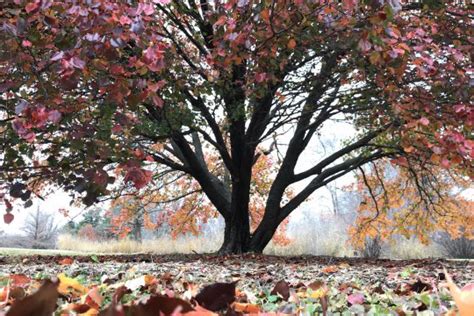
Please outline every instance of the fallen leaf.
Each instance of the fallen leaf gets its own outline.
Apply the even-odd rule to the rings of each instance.
[[[70,265],[75,261],[72,258],[68,257],[61,259],[58,263],[58,264],[63,265]]]
[[[4,221],[6,224],[10,224],[13,221],[14,217],[14,215],[10,213],[6,213],[5,215],[4,213],[3,219],[4,217]]]
[[[352,305],[360,305],[364,303],[365,299],[364,295],[361,293],[353,293],[347,297],[347,301]]]
[[[227,307],[235,301],[235,291],[236,281],[231,283],[217,283],[209,285],[205,287],[196,295],[195,299],[198,303],[200,305],[211,311],[218,311],[223,309]]]
[[[31,279],[27,276],[23,274],[11,274],[9,277],[11,286],[24,287],[30,283],[31,281]]]
[[[146,302],[136,305],[132,306],[128,309],[128,314],[132,315],[143,316],[170,315],[174,314],[173,315],[186,313],[194,310],[190,303],[178,298],[172,298],[160,295],[154,295],[149,298]]]
[[[321,288],[324,284],[325,283],[319,280],[316,281],[311,282],[313,283],[308,284],[308,288],[313,289],[311,290],[315,291]]]
[[[271,295],[280,295],[285,301],[288,300],[288,299],[290,295],[290,289],[289,284],[285,281],[278,281],[275,286],[271,292]]]
[[[44,282],[37,292],[20,300],[15,302],[5,315],[8,316],[51,316],[56,309],[56,305],[59,294],[58,291],[58,282],[54,282],[50,280],[45,280]]]
[[[418,280],[414,283],[409,285],[411,286],[410,287],[411,291],[413,291],[417,293],[421,293],[425,291],[430,291],[432,288],[430,284],[425,283],[420,280]]]
[[[242,313],[260,313],[260,308],[258,305],[247,303],[242,303],[234,302],[231,306],[234,311]]]
[[[150,285],[154,282],[155,282],[155,278],[153,276],[149,275],[145,275],[125,282],[125,287],[133,291],[135,291],[142,287],[144,287]]]
[[[290,39],[288,43],[287,42],[287,47],[290,49],[294,49],[297,45],[296,41],[294,39]]]
[[[74,297],[78,297],[83,295],[87,293],[88,289],[81,284],[75,279],[70,278],[65,275],[64,273],[58,275],[58,278],[60,282],[59,285],[58,290],[60,294],[67,295],[71,295]]]
[[[327,266],[322,269],[322,272],[325,273],[329,274],[330,273],[334,273],[338,271],[339,270],[338,266],[334,265],[330,265],[332,266]]]
[[[100,309],[100,305],[101,306],[104,299],[103,297],[100,293],[99,288],[96,286],[91,289],[88,292],[85,296],[83,302],[84,300],[84,304],[86,304],[91,307],[96,309]]]
[[[67,312],[71,311],[78,314],[83,314],[88,312],[91,308],[89,305],[85,304],[71,303],[73,304],[69,304],[63,311],[63,312]]]

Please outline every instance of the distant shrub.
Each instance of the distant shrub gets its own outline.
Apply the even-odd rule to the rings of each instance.
[[[398,237],[390,242],[387,246],[382,248],[382,257],[386,258],[395,259],[406,259],[404,260],[416,259],[429,258],[442,257],[442,253],[439,246],[437,244],[433,243],[426,245],[422,244],[418,239],[414,238],[407,239],[403,237]]]
[[[362,250],[362,256],[366,258],[379,258],[382,252],[382,242],[380,237],[376,236],[375,238],[366,238],[364,245],[364,247]]]
[[[452,238],[446,233],[439,233],[435,238],[435,242],[440,245],[442,249],[446,256],[453,258],[468,259],[474,259],[474,239],[469,239],[465,237],[456,238]]]
[[[82,239],[83,239],[91,241],[95,241],[99,240],[98,235],[94,227],[90,224],[87,224],[85,225],[79,229],[78,234],[78,236]]]

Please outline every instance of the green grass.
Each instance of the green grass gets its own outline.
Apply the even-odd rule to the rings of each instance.
[[[0,248],[0,256],[17,256],[40,255],[66,255],[64,256],[71,255],[82,255],[93,254],[91,253],[83,252],[67,250],[53,249],[37,249],[15,248]]]

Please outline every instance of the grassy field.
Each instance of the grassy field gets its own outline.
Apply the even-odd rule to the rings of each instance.
[[[55,249],[36,249],[16,248],[0,248],[0,256],[17,256],[40,255],[83,255],[92,254],[92,252],[73,251],[69,250]]]

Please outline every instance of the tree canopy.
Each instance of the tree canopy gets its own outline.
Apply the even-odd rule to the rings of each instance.
[[[171,186],[173,179],[192,178],[226,222],[224,243],[220,252],[262,251],[282,221],[319,188],[369,163],[385,158],[406,169],[413,178],[421,171],[437,166],[464,177],[473,178],[474,142],[472,136],[474,113],[472,105],[472,10],[462,2],[447,3],[430,0],[418,2],[389,1],[241,0],[209,0],[70,1],[14,0],[0,9],[0,57],[0,184],[2,200],[7,209],[5,220],[12,220],[12,200],[21,198],[27,205],[51,183],[69,191],[88,206],[118,190],[122,193]],[[357,132],[335,151],[309,166],[302,161],[309,144],[317,138],[323,127],[334,121],[351,123]],[[263,215],[257,227],[251,227],[250,218],[252,181],[258,181],[253,170],[263,156],[275,157],[278,168],[268,185]],[[304,183],[304,188],[289,195],[296,183]]]

